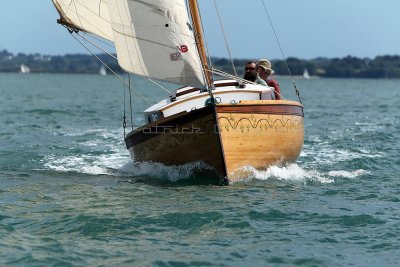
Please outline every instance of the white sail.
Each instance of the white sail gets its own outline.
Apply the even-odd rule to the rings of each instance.
[[[189,20],[185,0],[108,0],[109,10],[114,38],[119,64],[126,71],[140,75],[179,84],[204,87],[205,83],[200,61],[198,54],[192,29]]]
[[[113,41],[113,33],[112,33],[107,0],[52,0],[60,15],[63,23],[75,28],[86,32],[95,34],[101,37]]]
[[[26,74],[30,73],[30,69],[27,65],[23,64],[21,64],[20,67],[20,73]]]
[[[305,69],[303,73],[303,78],[306,79],[310,79],[310,77],[309,73],[307,69]]]
[[[99,70],[99,74],[102,76],[106,76],[107,74],[106,67],[105,69],[104,65],[102,65]]]

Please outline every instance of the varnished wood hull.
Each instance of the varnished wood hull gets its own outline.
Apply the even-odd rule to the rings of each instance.
[[[274,164],[288,162],[294,162],[300,154],[304,140],[303,109],[299,103],[291,101],[261,100],[257,101],[244,101],[239,104],[220,104],[215,107],[216,115],[213,113],[213,109],[209,107],[187,113],[179,114],[171,118],[164,119],[136,130],[127,135],[126,140],[127,147],[135,161],[148,161],[159,162],[169,165],[177,165],[197,161],[203,161],[214,167],[221,178],[227,177],[231,180],[238,180],[245,177],[242,167],[251,166],[257,169],[263,169]]]
[[[247,172],[241,168],[245,166],[251,166],[257,169],[264,169],[274,164],[289,162],[293,162],[297,159],[301,152],[304,140],[303,109],[299,103],[291,101],[280,101],[271,100],[267,101],[249,101],[234,105],[217,105],[217,114],[221,138],[225,159],[227,174],[230,180],[239,180],[247,176]]]

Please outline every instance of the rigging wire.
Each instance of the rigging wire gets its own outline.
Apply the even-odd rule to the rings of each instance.
[[[249,81],[239,77],[233,75],[225,72],[221,70],[214,68],[211,70],[208,71],[211,72],[214,74],[227,78],[239,81],[240,82],[251,84],[256,84],[256,83]]]
[[[264,0],[261,0],[263,6],[268,18],[269,22],[274,34],[276,40],[280,49],[280,51],[284,60],[286,67],[291,78],[292,82],[293,85],[300,102],[302,105],[302,100],[300,96],[300,92],[298,89],[296,84],[294,80],[288,64],[287,61],[286,57],[284,53],[278,37],[273,24],[272,21],[271,17],[268,11]]]
[[[236,67],[235,67],[231,52],[228,44],[227,37],[222,21],[219,9],[217,5],[217,4],[216,0],[213,0],[214,4],[217,14],[222,33],[223,33],[225,43],[230,59],[233,69],[235,76],[239,76],[237,74]]]
[[[114,48],[116,47],[112,44],[108,42],[112,42],[110,41],[109,40],[97,37],[94,35],[89,35],[88,33],[88,37],[89,36],[97,41],[102,43],[112,48]]]
[[[124,83],[123,88],[123,98],[124,106],[123,121],[123,125],[124,137],[125,139],[126,133],[126,87]]]
[[[83,35],[79,34],[79,32],[76,33],[76,34],[81,37],[81,38],[87,42],[88,42],[100,50],[116,60],[117,60],[117,57],[113,54],[110,52],[99,46],[94,42],[86,38],[85,35],[93,37],[93,36],[87,34]]]
[[[85,35],[82,35],[78,33],[75,33],[78,35],[84,40],[88,42],[100,50],[116,60],[118,60],[118,58],[113,54],[109,52],[103,48],[99,46],[94,42],[86,38],[85,39]],[[145,78],[159,87],[168,93],[171,93],[171,91],[170,91],[164,87],[160,84],[156,82],[150,78],[149,77],[145,77]],[[88,35],[86,35],[98,40],[99,40],[98,38],[94,38],[94,36]]]
[[[150,106],[152,105],[149,101],[144,98],[140,93],[128,85],[124,79],[123,79],[113,70],[103,61],[95,54],[82,42],[76,37],[73,35],[74,31],[68,28],[69,31],[74,39],[80,43],[87,51],[95,57],[105,66],[120,80],[126,85],[127,85],[129,89],[133,91],[139,98]]]
[[[167,89],[163,86],[152,79],[148,77],[145,77],[146,79],[159,87],[168,93],[171,94],[171,91]]]
[[[133,113],[132,98],[131,90],[129,90],[130,104],[130,112],[131,126],[132,132],[133,130]],[[128,73],[129,87],[131,87],[131,80],[130,73]]]

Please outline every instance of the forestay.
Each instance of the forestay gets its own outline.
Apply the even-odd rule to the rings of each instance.
[[[111,22],[118,59],[120,65],[125,71],[178,84],[204,87],[205,83],[200,61],[188,15],[185,0],[108,0]]]
[[[97,35],[108,40],[113,41],[113,36],[109,14],[108,1],[106,0],[52,0],[59,13],[61,17],[61,22],[73,28]]]

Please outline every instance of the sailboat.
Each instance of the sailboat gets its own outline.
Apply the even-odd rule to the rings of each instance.
[[[21,64],[20,67],[20,73],[25,74],[26,74],[30,73],[30,69],[27,65],[23,64]]]
[[[107,73],[106,69],[104,65],[102,65],[99,70],[99,74],[102,76],[106,76],[107,74]]]
[[[246,170],[250,167],[258,169],[265,169],[274,164],[293,162],[297,159],[302,149],[304,137],[303,107],[300,102],[285,100],[274,100],[274,88],[259,85],[244,81],[237,77],[231,76],[222,80],[215,80],[213,74],[215,70],[209,65],[205,49],[201,18],[196,0],[103,0],[99,1],[83,0],[52,0],[60,15],[58,22],[66,27],[72,33],[84,32],[109,40],[115,45],[118,63],[122,69],[128,73],[180,85],[167,98],[163,99],[144,110],[145,124],[133,130],[125,135],[125,143],[134,162],[158,162],[168,165],[179,165],[200,161],[212,166],[219,180],[227,183],[247,178]]]
[[[309,73],[307,69],[304,69],[303,76],[304,79],[310,79],[310,77]]]

